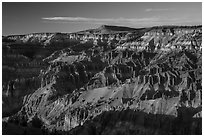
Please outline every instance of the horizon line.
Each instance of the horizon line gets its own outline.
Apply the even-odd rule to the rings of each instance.
[[[132,27],[120,25],[111,25],[103,24],[105,25],[101,25],[96,28],[92,28],[92,29],[96,29],[102,26],[108,26],[121,27],[125,27],[135,29],[151,28],[158,27],[168,27],[172,26],[177,27],[199,27],[201,26],[202,28],[202,24],[192,25],[159,25],[147,27]],[[52,34],[57,33],[59,33],[64,34],[62,33],[66,34],[77,33],[83,31],[91,30],[91,28],[87,29],[86,29],[73,32],[34,32],[19,34],[13,34],[3,35],[2,33],[2,37],[14,36],[19,35],[26,35],[33,34],[48,33],[54,33]]]

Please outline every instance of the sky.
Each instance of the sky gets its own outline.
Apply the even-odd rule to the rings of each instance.
[[[2,31],[3,35],[26,34],[30,33],[45,32],[74,32],[88,29],[92,28],[96,28],[102,25],[114,25],[132,27],[136,28],[156,26],[165,25],[202,25],[202,2],[163,2],[165,3],[159,2],[126,2],[128,3],[120,2],[110,3],[106,2],[102,3],[97,2],[93,3],[87,2],[84,3],[80,2],[75,3],[67,2],[43,2],[45,3],[39,2],[35,3],[29,2],[25,3],[21,2],[2,2]]]

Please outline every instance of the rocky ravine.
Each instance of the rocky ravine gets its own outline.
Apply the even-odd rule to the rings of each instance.
[[[38,134],[201,134],[202,119],[202,62],[202,26],[189,27],[169,26],[136,29],[124,27],[110,26],[105,25],[99,28],[68,34],[55,33],[33,34],[18,36],[9,36],[3,37],[3,118],[3,134],[34,134],[32,131]],[[11,128],[17,128],[19,132],[11,132]]]

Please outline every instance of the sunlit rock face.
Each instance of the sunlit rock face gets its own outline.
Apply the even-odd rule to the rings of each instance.
[[[13,124],[21,126],[26,129],[35,127],[45,134],[135,134],[201,134],[202,102],[202,62],[202,30],[201,26],[187,27],[172,26],[158,27],[136,29],[132,28],[102,25],[100,28],[72,33],[40,33],[24,35],[7,36],[3,37],[3,61],[2,65],[3,73],[2,110],[3,116],[8,125]],[[37,120],[39,124],[33,124]]]

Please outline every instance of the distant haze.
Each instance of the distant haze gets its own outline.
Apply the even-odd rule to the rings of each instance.
[[[166,3],[155,2],[153,3],[149,2],[141,3],[143,2],[127,3],[106,3],[108,2],[100,3],[97,2],[93,3],[88,2],[86,3],[79,3],[81,2],[73,3],[68,2],[66,3],[59,2],[59,3],[54,2],[50,3],[30,3],[32,2],[26,3],[18,2],[20,3],[2,2],[2,23],[3,35],[20,34],[24,34],[36,32],[74,32],[92,28],[96,28],[100,26],[105,24],[110,25],[117,25],[137,28],[144,27],[156,26],[165,25],[202,25],[202,2],[189,3],[185,2],[185,3],[172,2]]]

